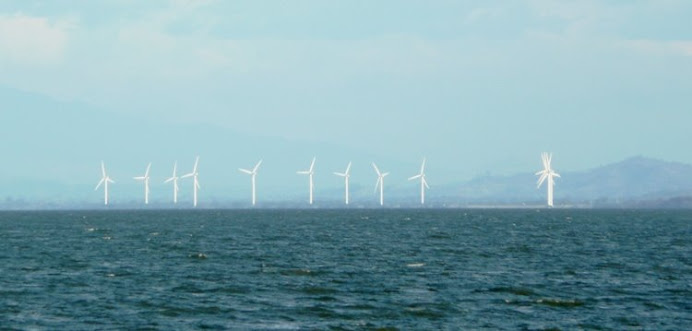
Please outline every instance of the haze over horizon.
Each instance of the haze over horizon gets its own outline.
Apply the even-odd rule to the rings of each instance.
[[[202,154],[202,165],[218,167],[203,180],[229,183],[244,195],[249,182],[236,168],[249,167],[265,157],[267,167],[286,165],[287,186],[301,190],[303,179],[291,173],[306,166],[315,154],[320,172],[340,171],[351,158],[361,159],[362,186],[375,185],[368,162],[376,161],[401,179],[415,174],[422,157],[428,157],[431,187],[470,179],[483,174],[509,175],[540,170],[540,151],[554,152],[554,168],[561,173],[589,169],[637,155],[692,164],[692,154],[682,148],[690,140],[692,69],[692,2],[680,0],[658,1],[329,1],[155,1],[114,0],[97,2],[4,1],[0,5],[0,142],[3,156],[0,183],[53,180],[97,184],[100,160],[112,162],[122,182],[140,174],[150,160],[157,176],[168,176],[174,160],[187,171],[195,154]],[[284,146],[307,146],[300,154]],[[331,187],[339,187],[340,179],[329,177]],[[259,188],[270,179],[259,176]],[[103,122],[103,135],[93,125]],[[18,187],[4,187],[2,192],[11,192]],[[415,182],[405,187],[415,193]]]

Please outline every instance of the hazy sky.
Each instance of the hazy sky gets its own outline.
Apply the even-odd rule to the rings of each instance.
[[[321,0],[271,1],[141,1],[137,0],[57,1],[8,0],[0,2],[0,85],[39,96],[90,105],[94,111],[172,123],[193,122],[217,125],[243,133],[326,143],[416,161],[423,155],[458,166],[465,178],[484,172],[503,173],[538,170],[540,151],[553,151],[557,170],[580,170],[638,155],[692,163],[692,151],[685,149],[692,140],[692,0],[470,1],[430,0],[328,1]]]

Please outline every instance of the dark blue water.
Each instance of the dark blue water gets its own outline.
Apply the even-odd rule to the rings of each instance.
[[[484,329],[684,329],[692,327],[692,211],[486,210],[425,210],[269,211],[227,211],[0,212],[0,326],[8,328],[75,329],[201,329]]]

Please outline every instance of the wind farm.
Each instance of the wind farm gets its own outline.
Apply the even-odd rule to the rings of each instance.
[[[599,1],[595,0],[453,1],[260,1],[128,0],[84,1],[0,1],[0,315],[0,330],[186,329],[291,330],[560,330],[605,329],[679,330],[692,323],[692,151],[687,151],[692,120],[692,0]]]
[[[199,181],[199,156],[196,156],[191,172],[178,176],[177,160],[173,164],[173,170],[171,176],[162,181],[161,184],[172,184],[172,201],[174,205],[178,204],[180,187],[179,179],[191,178],[192,207],[196,208],[199,203],[199,191],[201,187]],[[554,208],[554,192],[555,178],[561,177],[552,167],[552,153],[541,153],[541,160],[544,169],[535,173],[539,177],[537,184],[538,189],[546,182],[547,192],[545,207]],[[419,172],[405,179],[409,182],[416,181],[419,187],[419,206],[425,206],[427,202],[426,197],[426,191],[430,188],[426,174],[427,157],[421,160]],[[342,204],[349,207],[352,203],[351,185],[353,162],[349,161],[343,172],[335,171],[333,175],[343,179],[343,197]],[[257,205],[257,176],[264,160],[260,159],[252,168],[238,168],[238,172],[250,176],[250,203],[253,207]],[[371,166],[375,173],[376,179],[374,191],[377,195],[377,204],[381,207],[385,205],[385,178],[391,173],[382,171],[375,162],[371,162]],[[307,169],[295,172],[308,177],[308,205],[312,206],[315,202],[315,181],[314,177],[318,174],[315,167],[317,158],[313,157]],[[97,190],[104,185],[104,205],[108,205],[110,196],[110,185],[115,182],[106,171],[105,164],[101,162],[101,178],[94,190]],[[134,177],[135,181],[142,182],[144,189],[144,204],[149,206],[151,191],[150,181],[151,177],[151,162],[149,162],[143,175]],[[324,206],[332,206],[329,200],[320,205]],[[368,204],[360,199],[359,207]],[[402,206],[400,202],[391,205],[395,207]],[[362,191],[358,190],[357,194],[362,195]],[[398,196],[402,196],[401,191]]]

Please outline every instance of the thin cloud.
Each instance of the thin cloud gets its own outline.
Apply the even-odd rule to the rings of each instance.
[[[70,37],[70,30],[74,25],[71,20],[59,20],[51,21],[47,18],[30,16],[19,13],[17,14],[0,16],[0,59],[18,64],[35,65],[42,65],[57,64],[63,59]]]
[[[619,43],[620,46],[631,50],[643,53],[668,56],[672,55],[683,56],[692,56],[692,40],[674,41],[644,40],[627,40]]]

